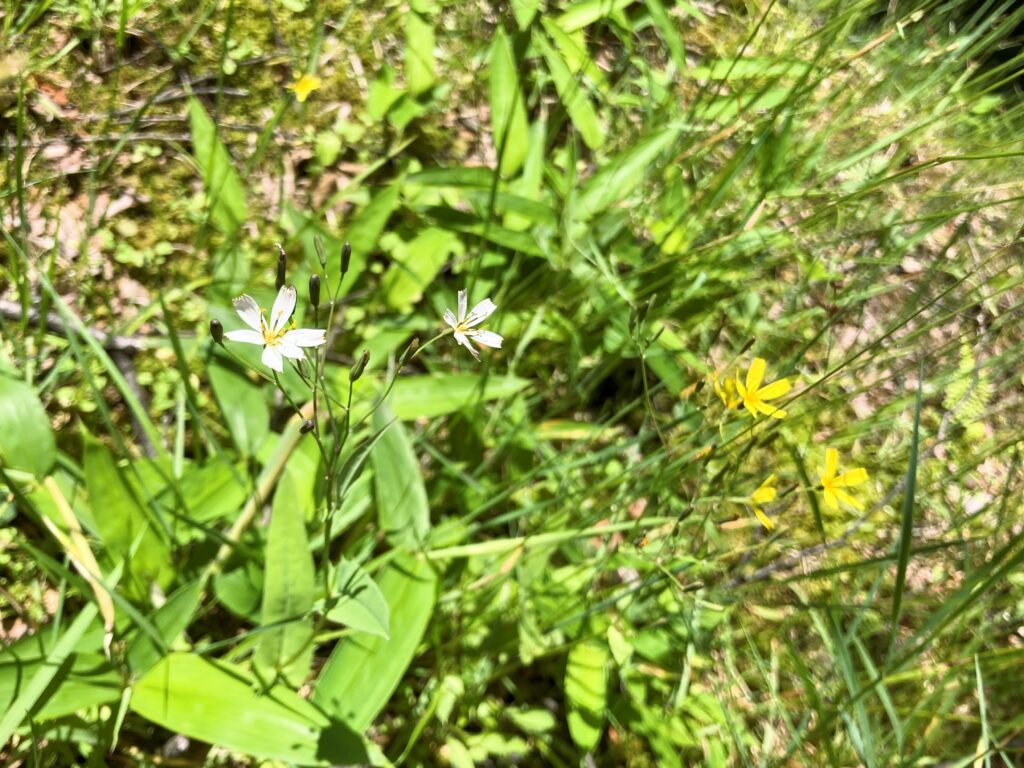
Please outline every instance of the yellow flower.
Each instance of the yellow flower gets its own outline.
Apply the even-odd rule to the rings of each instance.
[[[712,383],[715,393],[721,400],[727,409],[732,409],[737,407],[741,401],[737,394],[735,382],[727,376],[719,377],[718,374],[712,374]]]
[[[322,82],[320,78],[314,75],[304,74],[286,87],[287,89],[293,91],[297,100],[301,103],[305,101],[312,92],[320,88]]]
[[[774,486],[777,478],[773,472],[750,496],[749,501],[753,508],[755,514],[761,523],[769,530],[774,529],[775,524],[764,512],[759,506],[774,501],[777,495],[777,490]]]
[[[785,416],[786,412],[764,401],[782,397],[790,391],[790,381],[784,378],[762,387],[766,366],[766,360],[755,357],[747,373],[745,383],[740,381],[739,373],[736,374],[736,387],[743,405],[756,418],[761,413],[780,419]]]
[[[838,451],[832,447],[826,450],[825,466],[820,476],[824,499],[827,507],[832,510],[838,510],[841,501],[858,510],[864,510],[864,504],[842,489],[861,484],[868,480],[868,474],[865,468],[855,468],[837,475],[839,459]]]

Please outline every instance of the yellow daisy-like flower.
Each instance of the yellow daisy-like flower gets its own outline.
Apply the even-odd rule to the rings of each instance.
[[[780,419],[787,415],[785,411],[769,404],[765,401],[785,396],[790,390],[790,383],[788,379],[784,378],[762,387],[766,366],[766,361],[762,358],[755,358],[752,362],[746,376],[745,382],[741,382],[738,371],[736,375],[736,387],[743,405],[756,419],[759,413]]]
[[[306,101],[310,94],[314,91],[320,88],[322,82],[320,78],[314,75],[304,74],[286,87],[293,92],[298,102],[302,103]]]
[[[838,510],[842,502],[858,510],[864,510],[864,504],[852,496],[843,489],[864,483],[868,480],[868,474],[866,469],[858,467],[837,475],[839,460],[838,450],[829,447],[826,451],[825,465],[820,476],[825,504],[832,511]]]
[[[749,496],[749,501],[758,520],[769,530],[774,529],[775,524],[764,512],[760,507],[764,504],[774,501],[777,495],[777,489],[774,487],[778,477],[773,473]]]

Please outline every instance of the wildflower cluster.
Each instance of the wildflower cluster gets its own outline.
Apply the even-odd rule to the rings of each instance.
[[[742,405],[755,420],[762,415],[780,420],[786,417],[787,412],[769,402],[784,397],[792,389],[788,378],[779,379],[764,385],[767,364],[764,358],[756,357],[752,362],[743,380],[736,371],[735,379],[715,373],[710,377],[713,390],[726,408],[732,410]],[[859,467],[839,473],[839,452],[833,448],[826,448],[824,465],[819,475],[821,492],[827,508],[836,512],[844,504],[857,510],[864,510],[863,504],[845,489],[865,483],[868,479],[867,470]],[[762,507],[777,498],[777,476],[773,473],[748,497],[736,500],[750,506],[757,518],[766,529],[773,530],[775,524]]]

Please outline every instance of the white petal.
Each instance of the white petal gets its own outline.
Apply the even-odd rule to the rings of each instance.
[[[258,331],[245,329],[226,332],[225,337],[232,341],[263,345],[264,341],[263,335]]]
[[[297,347],[315,347],[324,344],[326,340],[326,331],[319,329],[296,329],[286,332],[281,338],[282,343],[293,345]]]
[[[467,334],[474,341],[485,346],[499,349],[502,347],[503,337],[496,333],[485,330],[473,330]]]
[[[286,336],[281,339],[275,346],[282,356],[292,359],[305,359],[305,352],[297,345],[289,341]]]
[[[479,354],[469,341],[465,335],[459,332],[453,334],[456,341],[470,351],[475,359],[479,360]]]
[[[260,308],[254,299],[248,295],[243,295],[233,299],[233,305],[243,322],[251,328],[257,331],[262,331],[261,321],[262,320]]]
[[[444,322],[454,329],[457,327],[457,319],[450,309],[445,309],[443,316]]]
[[[465,324],[468,328],[479,324],[489,317],[496,309],[496,306],[489,297],[476,305],[465,319]]]
[[[294,310],[296,302],[296,289],[292,286],[282,286],[274,303],[272,310],[269,324],[272,331],[276,333],[284,328],[291,316]]]
[[[467,291],[461,289],[458,293],[458,320],[460,323],[465,319],[468,303],[468,298]]]
[[[264,348],[262,356],[262,363],[279,372],[283,372],[283,362],[282,357],[279,351],[276,347],[268,345]]]

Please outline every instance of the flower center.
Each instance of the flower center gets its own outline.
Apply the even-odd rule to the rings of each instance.
[[[272,328],[266,321],[261,313],[261,330],[265,345],[270,346],[276,346],[287,331],[283,328],[279,331],[275,332]]]

